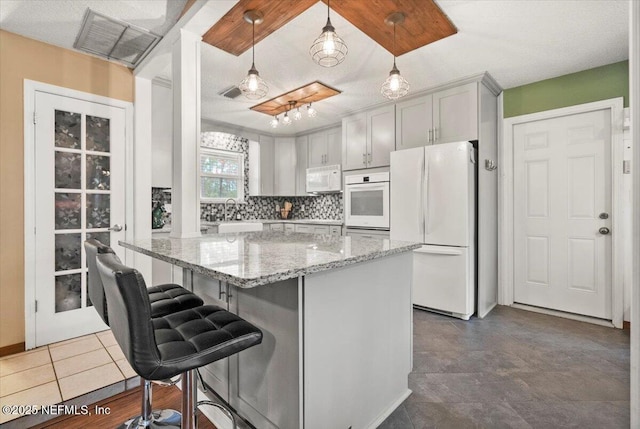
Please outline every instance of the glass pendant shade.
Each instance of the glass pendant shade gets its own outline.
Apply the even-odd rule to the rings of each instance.
[[[297,109],[293,115],[294,120],[300,120],[302,117],[302,113],[300,111],[298,107]]]
[[[285,126],[288,125],[290,125],[292,122],[291,118],[288,116],[288,112],[287,111],[284,115],[283,120],[284,121],[282,121]]]
[[[268,86],[260,76],[258,71],[255,66],[255,25],[262,22],[262,13],[251,10],[244,13],[244,20],[252,24],[252,65],[248,72],[247,76],[243,80],[238,87],[248,100],[249,99],[256,100],[264,97],[268,92]]]
[[[409,91],[410,86],[406,79],[402,76],[397,68],[394,59],[394,65],[387,78],[381,87],[381,91],[382,95],[391,100],[395,100],[402,97],[406,95]]]
[[[270,126],[273,128],[277,128],[279,124],[279,121],[277,115],[275,117],[274,116],[270,122]]]
[[[312,118],[316,116],[317,114],[317,112],[315,108],[314,109],[310,103],[307,107],[307,113],[308,117]]]
[[[334,27],[332,25],[329,16],[330,9],[328,1],[327,4],[327,22],[320,35],[312,44],[309,52],[314,62],[324,67],[332,67],[337,65],[344,61],[348,52],[348,49],[345,43],[337,34]]]
[[[239,88],[245,96],[250,99],[258,99],[262,98],[266,95],[268,91],[268,87],[264,81],[260,76],[253,63],[252,66],[244,80],[240,83]]]

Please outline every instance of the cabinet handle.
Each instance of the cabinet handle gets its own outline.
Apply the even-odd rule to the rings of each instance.
[[[363,160],[362,162],[365,166],[366,164],[366,155],[367,154],[363,153]]]
[[[430,129],[428,130],[427,143],[430,143],[432,140],[432,129]]]
[[[370,153],[368,153],[368,158],[370,164],[372,161],[372,154]]]
[[[437,142],[438,138],[438,128],[436,127],[434,127],[434,142]]]

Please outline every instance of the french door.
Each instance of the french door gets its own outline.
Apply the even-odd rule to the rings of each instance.
[[[125,202],[125,109],[48,93],[35,91],[35,195],[25,198],[34,198],[35,216],[35,345],[39,346],[107,329],[93,307],[87,293],[87,269],[83,242],[89,238],[95,238],[112,247],[123,258],[125,253],[116,243],[124,238]]]

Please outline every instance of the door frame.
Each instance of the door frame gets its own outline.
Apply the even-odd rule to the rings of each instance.
[[[133,151],[133,103],[40,82],[24,79],[24,216],[24,297],[25,319],[25,349],[34,348],[36,343],[36,323],[35,298],[36,294],[35,273],[36,238],[35,234],[36,216],[35,191],[36,187],[35,178],[35,157],[36,149],[34,116],[36,92],[41,92],[124,109],[125,117],[125,185],[128,178],[133,178],[133,159],[131,155]],[[134,230],[133,213],[130,209],[134,203],[133,186],[125,186],[125,239],[129,240],[134,237]]]
[[[624,294],[623,275],[625,270],[623,257],[617,257],[624,254],[624,241],[630,239],[630,231],[624,231],[622,214],[626,201],[623,196],[623,97],[610,99],[528,114],[504,119],[503,126],[503,139],[499,149],[499,164],[502,172],[499,178],[499,190],[500,194],[499,211],[499,273],[498,296],[500,305],[514,305],[514,299],[514,219],[514,202],[513,198],[514,186],[513,130],[515,125],[538,120],[543,120],[600,110],[610,109],[611,114],[611,134],[612,214],[611,218],[613,231],[612,240],[612,275],[611,279],[612,291],[612,324],[617,328],[623,328]]]

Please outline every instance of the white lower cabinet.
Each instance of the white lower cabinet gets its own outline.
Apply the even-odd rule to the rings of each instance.
[[[201,368],[201,373],[206,384],[234,408],[238,414],[252,423],[254,427],[268,429],[285,429],[299,427],[300,419],[299,411],[300,395],[298,381],[301,377],[299,359],[300,342],[298,300],[298,279],[294,278],[268,285],[247,289],[236,287],[193,273],[194,292],[202,297],[206,304],[219,305],[258,327],[263,333],[263,343]]]

